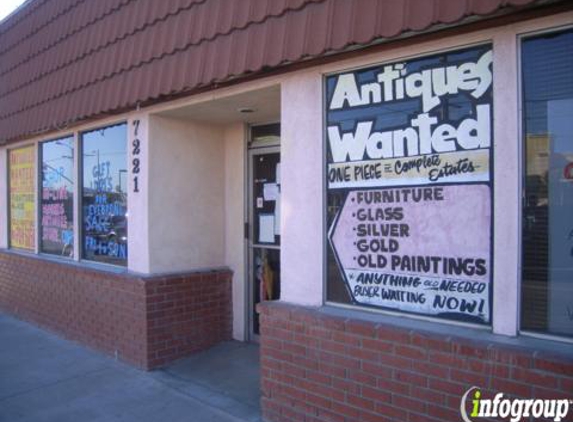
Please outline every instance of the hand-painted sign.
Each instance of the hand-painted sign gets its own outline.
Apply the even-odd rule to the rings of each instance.
[[[74,142],[73,137],[67,137],[40,143],[39,148],[42,165],[41,177],[42,185],[40,207],[41,212],[40,227],[40,252],[64,256],[73,257],[74,249],[73,210],[74,196]]]
[[[126,208],[122,193],[113,191],[113,178],[110,170],[112,166],[110,161],[106,161],[93,166],[92,173],[93,177],[91,183],[97,193],[84,207],[85,250],[100,256],[127,260],[127,244],[122,241],[125,234],[121,223],[125,220]]]
[[[352,297],[358,303],[432,314],[463,312],[481,319],[486,319],[489,314],[489,281],[490,233],[485,228],[489,227],[491,206],[488,186],[483,185],[399,188],[389,188],[374,190],[357,190],[349,193],[331,233],[332,245],[349,286]]]
[[[22,148],[9,151],[10,201],[10,247],[29,250],[34,250],[35,246],[35,167],[35,151],[33,146]]]
[[[350,298],[353,303],[483,323],[490,322],[491,268],[491,223],[492,69],[492,50],[486,46],[409,61],[368,68],[327,77],[326,133],[328,149],[327,170],[331,256],[337,263]]]
[[[127,208],[128,172],[126,168],[127,162],[127,124],[121,124],[81,134],[83,147],[82,166],[84,170],[82,200],[83,238],[83,255],[85,259],[116,265],[127,265],[128,250],[127,235],[128,222]]]

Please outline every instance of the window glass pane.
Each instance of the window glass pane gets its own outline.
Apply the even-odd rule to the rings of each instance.
[[[251,138],[253,142],[276,141],[280,141],[280,124],[276,124],[260,125],[251,127]]]
[[[525,39],[522,46],[522,63],[524,99],[525,185],[525,200],[523,214],[523,268],[521,329],[573,336],[573,70],[573,30]]]
[[[10,247],[31,251],[34,251],[35,247],[35,180],[36,176],[35,169],[35,146],[32,146],[9,151],[10,226]]]
[[[493,78],[491,45],[482,46],[365,68],[328,76],[326,80],[327,204],[328,241],[327,284],[327,301],[425,315],[446,319],[482,324],[491,324],[492,264],[492,136]]]
[[[82,157],[83,187],[82,202],[83,224],[83,258],[104,263],[120,265],[127,265],[127,133],[126,124],[114,126],[96,130],[82,134]]]
[[[42,171],[41,212],[41,252],[63,256],[73,257],[73,241],[74,237],[73,228],[74,155],[73,137],[69,137],[42,143],[41,148]]]

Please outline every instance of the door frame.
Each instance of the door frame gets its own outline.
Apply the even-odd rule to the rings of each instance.
[[[245,255],[245,293],[247,296],[245,303],[245,337],[248,342],[259,343],[259,336],[253,332],[254,309],[255,305],[254,300],[254,289],[255,287],[253,282],[254,274],[253,260],[254,256],[253,250],[257,247],[253,240],[254,232],[253,187],[253,158],[258,155],[272,153],[281,153],[281,146],[280,137],[278,142],[253,143],[252,138],[252,127],[257,125],[248,126],[248,138],[246,156],[247,171],[245,173],[246,178],[245,183],[245,191],[246,195],[245,208],[245,214],[246,218],[245,227],[245,246],[246,250]],[[273,246],[263,245],[267,248],[280,250],[280,246]]]

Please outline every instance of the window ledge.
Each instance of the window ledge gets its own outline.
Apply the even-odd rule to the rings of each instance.
[[[187,270],[165,271],[146,273],[129,270],[127,267],[117,266],[84,260],[80,260],[41,253],[37,254],[32,252],[7,248],[0,248],[0,254],[10,255],[38,260],[62,265],[63,266],[78,268],[113,274],[126,275],[143,279],[164,278],[168,278],[188,276],[191,274],[202,274],[215,272],[220,273],[233,271],[227,266],[219,266],[196,268]]]
[[[74,267],[91,270],[116,274],[133,274],[125,267],[115,266],[107,264],[104,264],[82,260],[78,261],[71,258],[52,256],[48,254],[37,254],[33,252],[24,251],[12,249],[0,249],[0,253],[45,261],[66,266]]]

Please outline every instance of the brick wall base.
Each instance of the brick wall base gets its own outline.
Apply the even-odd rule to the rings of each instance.
[[[259,306],[261,314],[261,350],[262,406],[263,416],[267,421],[326,422],[388,421],[397,422],[452,422],[461,420],[459,409],[462,395],[472,386],[479,386],[483,398],[493,398],[495,393],[502,392],[508,397],[561,399],[573,397],[573,357],[571,353],[551,356],[523,348],[391,326],[366,320],[345,318],[317,310],[278,303],[267,302]],[[573,408],[567,416],[573,417]]]
[[[205,349],[219,342],[231,339],[232,319],[231,271],[221,270],[148,277],[126,273],[116,273],[50,261],[8,252],[0,252],[0,310],[4,311],[75,340],[143,369],[153,369],[191,353]]]

